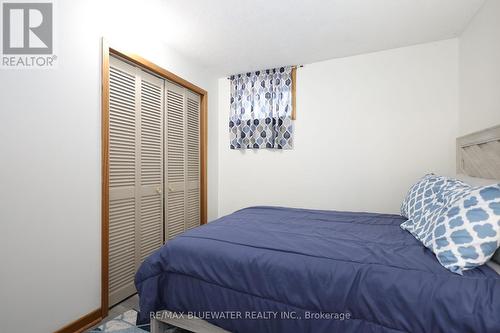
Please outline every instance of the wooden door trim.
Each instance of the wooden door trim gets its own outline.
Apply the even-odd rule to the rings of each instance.
[[[208,95],[207,91],[171,72],[155,64],[136,54],[119,49],[111,45],[103,37],[102,44],[102,83],[101,100],[102,126],[101,130],[102,136],[102,190],[102,214],[101,218],[102,222],[101,243],[101,315],[103,319],[107,316],[109,304],[108,302],[109,292],[109,234],[109,97],[109,61],[111,54],[120,57],[159,76],[182,86],[199,94],[201,99],[200,106],[200,224],[207,224],[207,127]]]
[[[110,48],[108,43],[103,37],[102,42],[101,95],[101,148],[102,152],[101,159],[102,174],[101,185],[101,273],[101,317],[104,318],[107,316],[109,307],[109,101],[109,97]]]

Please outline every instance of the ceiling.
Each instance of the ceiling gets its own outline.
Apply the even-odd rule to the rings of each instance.
[[[302,64],[428,42],[452,38],[460,34],[485,0],[295,0],[163,0],[161,7],[161,29],[166,43],[183,55],[199,62],[222,76],[252,70],[291,64]]]

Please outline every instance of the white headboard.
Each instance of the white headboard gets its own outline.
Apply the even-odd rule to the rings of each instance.
[[[464,136],[457,139],[457,173],[465,174],[474,177],[500,180],[500,125]]]
[[[480,178],[494,179],[500,181],[500,125],[464,136],[457,139],[457,173]],[[493,260],[500,264],[500,248],[494,255]]]

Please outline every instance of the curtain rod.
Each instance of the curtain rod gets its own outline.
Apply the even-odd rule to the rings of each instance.
[[[304,67],[304,65],[292,65],[291,67],[295,69]],[[233,75],[245,74],[246,73],[258,71],[259,70],[253,70],[255,71],[250,71],[242,73],[234,74]],[[227,78],[229,81],[232,75],[230,76],[228,76]]]

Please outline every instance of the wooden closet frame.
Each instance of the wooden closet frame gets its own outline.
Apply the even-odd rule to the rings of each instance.
[[[205,224],[207,221],[207,104],[208,95],[207,91],[197,86],[169,71],[164,69],[134,53],[127,52],[118,49],[112,46],[103,38],[102,45],[102,91],[101,95],[102,113],[102,200],[101,263],[101,308],[102,318],[106,317],[108,312],[109,282],[109,60],[111,55],[115,55],[156,74],[165,79],[178,84],[200,95],[200,204],[200,224]]]
[[[162,68],[134,53],[127,52],[112,46],[103,38],[102,45],[102,93],[101,91],[102,114],[102,200],[101,263],[101,317],[105,318],[108,312],[109,282],[109,97],[109,64],[110,56],[114,55],[124,59],[165,79],[180,85],[200,95],[200,204],[200,224],[205,224],[207,221],[207,106],[208,92],[203,89],[167,70]]]
[[[136,54],[111,45],[104,37],[102,43],[101,86],[101,138],[102,142],[101,167],[101,190],[102,194],[101,203],[101,307],[87,314],[55,331],[55,333],[81,333],[97,324],[108,315],[109,281],[109,88],[110,56],[114,55],[126,60],[163,78],[178,84],[200,95],[200,224],[205,224],[207,220],[207,121],[208,95],[207,91],[197,86],[169,71],[164,69]]]

